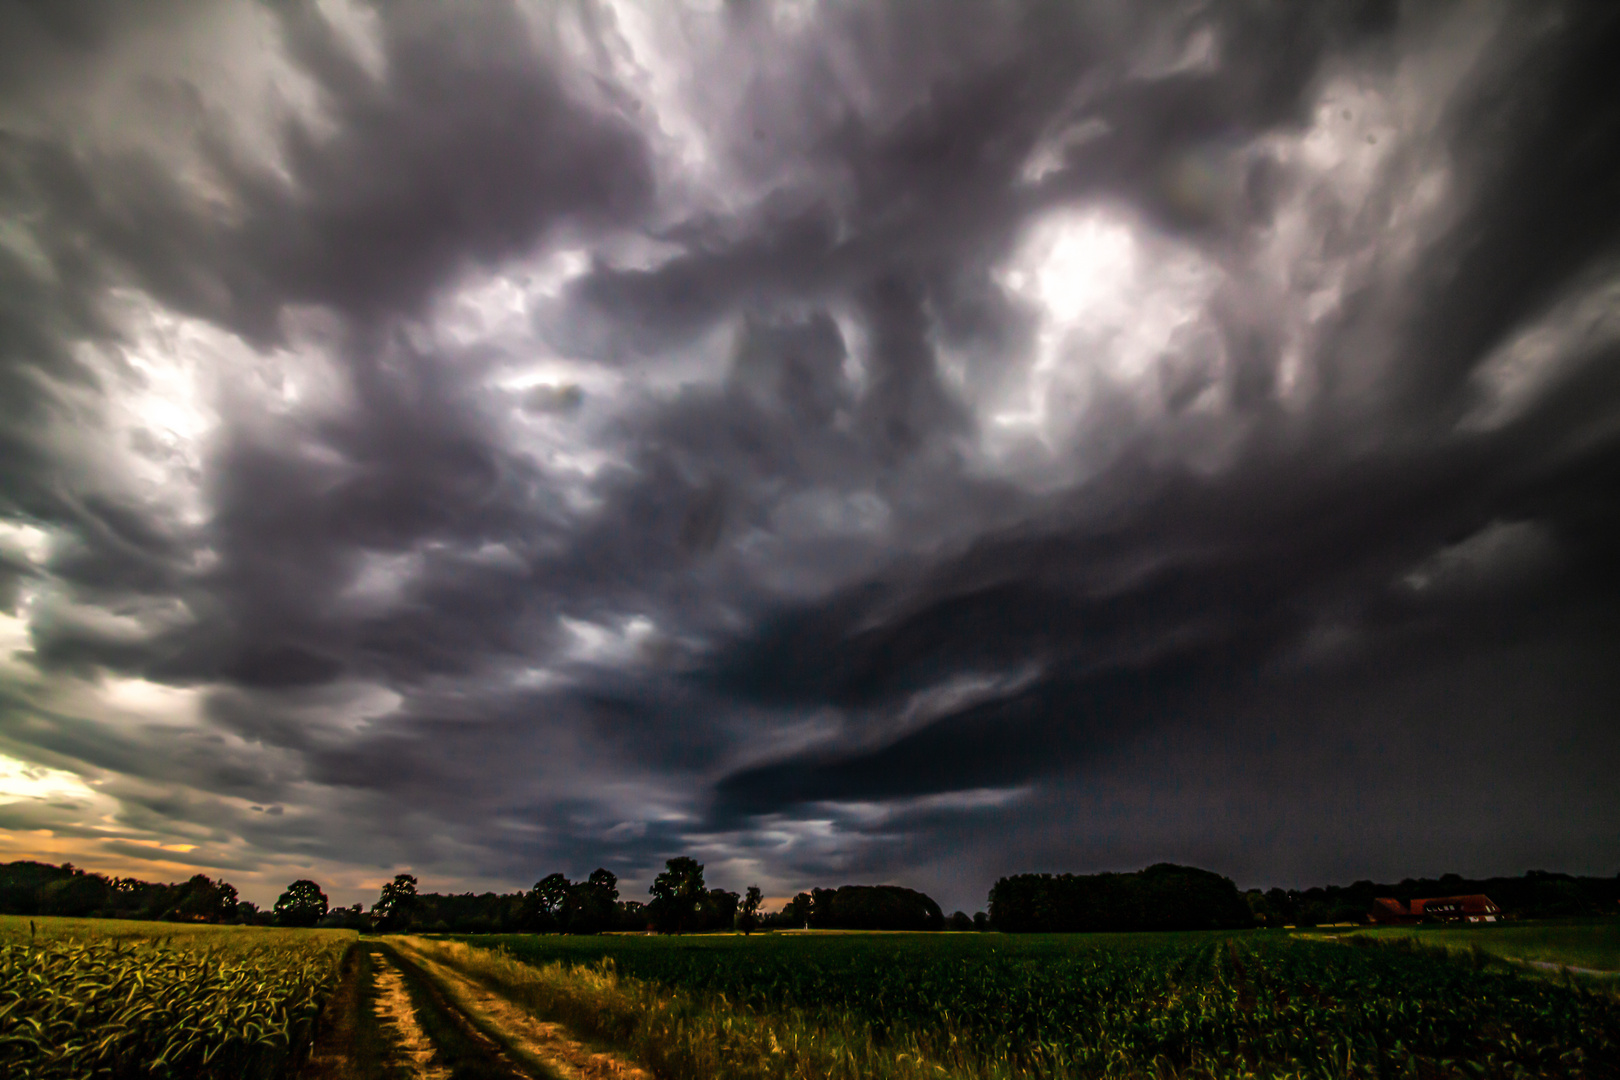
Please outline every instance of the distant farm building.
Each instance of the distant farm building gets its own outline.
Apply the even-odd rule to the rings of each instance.
[[[1408,906],[1393,898],[1377,898],[1368,917],[1373,923],[1383,925],[1403,925],[1424,922],[1496,922],[1501,916],[1500,908],[1485,895],[1471,895],[1416,899]]]

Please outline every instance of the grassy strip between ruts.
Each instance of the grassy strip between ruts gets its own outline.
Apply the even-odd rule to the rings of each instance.
[[[653,1080],[650,1073],[609,1048],[588,1044],[555,1022],[542,1020],[506,995],[436,958],[434,944],[411,937],[389,942],[390,955],[448,1010],[457,1014],[475,1037],[490,1044],[496,1058],[505,1057],[507,1064],[518,1063],[526,1075],[567,1078],[571,1080]]]
[[[358,945],[343,956],[337,986],[327,998],[319,1024],[319,1031],[308,1059],[298,1074],[301,1080],[387,1080],[389,1042],[375,1012],[371,949]]]

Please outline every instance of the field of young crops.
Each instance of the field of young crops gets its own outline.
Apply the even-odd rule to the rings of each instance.
[[[0,1075],[17,1080],[40,1078],[154,1076],[191,1077],[268,1077],[282,1074],[307,1045],[323,1001],[336,982],[340,958],[355,936],[347,931],[270,931],[251,928],[188,928],[155,923],[38,919],[33,933],[23,936],[27,919],[8,919],[0,931]]]
[[[1115,936],[889,935],[644,938],[505,937],[471,939],[531,963],[595,965],[608,958],[617,974],[724,1001],[760,1015],[789,1015],[800,1025],[870,1029],[877,1044],[905,1048],[964,1076],[1174,1076],[1249,1077],[1527,1076],[1620,1077],[1620,1006],[1612,995],[1525,976],[1482,955],[1467,963],[1434,950],[1302,940],[1264,933]]]

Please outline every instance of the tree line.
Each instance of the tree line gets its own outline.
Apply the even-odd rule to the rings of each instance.
[[[779,912],[764,912],[761,888],[751,884],[742,894],[706,885],[703,864],[685,856],[669,859],[652,883],[646,902],[620,897],[617,875],[600,867],[578,882],[556,872],[539,879],[530,890],[507,894],[441,894],[420,892],[415,876],[401,873],[384,885],[369,911],[362,904],[335,908],[318,882],[305,878],[290,883],[267,912],[239,898],[233,885],[200,874],[181,884],[162,884],[90,873],[66,863],[60,866],[28,861],[0,865],[0,914],[48,915],[333,928],[383,932],[518,932],[592,934],[613,931],[688,933],[735,929],[748,934],[758,929],[817,928],[935,930],[947,924],[936,903],[921,892],[890,886],[848,886],[800,893]],[[956,928],[973,928],[972,919],[958,911]]]
[[[989,894],[991,924],[1006,932],[1077,932],[1221,929],[1252,926],[1252,912],[1232,881],[1209,871],[1166,863],[1154,865],[1138,872],[1085,875],[1025,874],[999,879]]]
[[[1412,899],[1479,894],[1488,895],[1508,917],[1536,919],[1620,914],[1620,874],[1608,879],[1532,870],[1521,876],[1471,879],[1455,874],[1383,884],[1365,880],[1346,886],[1313,887],[1305,890],[1251,890],[1240,894],[1230,879],[1196,868],[1159,864],[1133,874],[1066,875],[1027,874],[999,879],[990,894],[990,926],[1006,932],[1053,932],[1303,926],[1331,923],[1363,923],[1378,897],[1409,903]]]
[[[292,882],[267,912],[240,898],[232,884],[199,874],[182,883],[156,883],[31,861],[0,864],[0,913],[339,928],[384,932],[681,933],[791,929],[1046,932],[1184,929],[1361,921],[1377,897],[1400,899],[1486,893],[1511,917],[1550,917],[1615,914],[1620,906],[1620,880],[1532,871],[1517,878],[1464,879],[1455,874],[1383,885],[1364,880],[1349,886],[1239,893],[1231,880],[1197,868],[1160,864],[1133,874],[1023,874],[1000,878],[990,892],[988,913],[946,915],[927,894],[896,886],[847,886],[801,891],[778,912],[765,912],[760,888],[750,885],[742,894],[706,885],[702,863],[684,856],[668,860],[642,901],[620,896],[616,874],[600,867],[576,883],[559,872],[542,877],[528,891],[449,894],[421,893],[415,876],[402,873],[383,886],[373,906],[333,907],[320,885],[309,878]]]
[[[1376,883],[1366,879],[1349,885],[1289,889],[1251,890],[1243,894],[1257,924],[1268,926],[1303,926],[1360,921],[1378,898],[1392,898],[1408,905],[1412,899],[1477,894],[1488,895],[1509,917],[1537,919],[1620,915],[1620,873],[1610,879],[1533,870],[1519,876],[1476,879],[1450,873],[1437,878],[1405,879],[1396,883]]]
[[[896,886],[851,886],[834,889],[818,888],[798,895],[784,908],[782,921],[790,926],[823,929],[936,931],[946,929],[971,930],[976,928],[972,919],[961,912],[954,913],[949,924],[937,903],[921,892]]]
[[[234,886],[199,873],[183,883],[155,883],[127,877],[112,877],[84,871],[70,863],[55,865],[29,861],[0,864],[0,914],[50,915],[192,922],[252,921],[259,913],[255,905],[240,900]]]

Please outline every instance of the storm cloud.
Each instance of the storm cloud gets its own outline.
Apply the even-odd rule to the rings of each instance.
[[[727,888],[895,881],[972,910],[998,874],[1195,862],[1256,886],[1532,867],[1614,873],[1620,814],[1620,180],[1620,17],[1595,5],[1497,4],[402,3],[15,4],[0,12],[0,838],[7,852],[158,878],[213,867],[259,900],[312,873],[345,903],[407,868],[432,888],[510,888],[603,864],[641,883],[670,855],[694,853]]]

